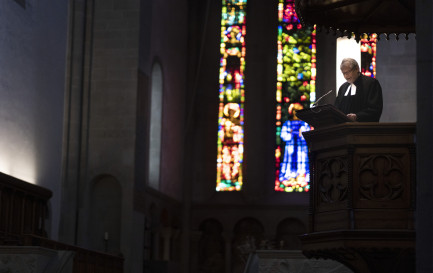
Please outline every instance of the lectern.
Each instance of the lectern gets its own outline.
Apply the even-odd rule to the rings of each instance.
[[[344,113],[339,110],[334,106],[330,104],[325,104],[327,105],[323,105],[311,108],[300,110],[296,112],[296,116],[300,119],[306,122],[311,126],[315,128],[323,128],[339,124],[346,122],[352,122],[352,120],[347,117]]]
[[[320,124],[320,113],[314,113],[314,109],[302,112],[297,116],[314,126],[314,130],[303,133],[309,147],[311,182],[309,218],[309,232],[301,237],[303,253],[310,258],[329,258],[341,262],[356,272],[362,273],[375,272],[415,272],[415,231],[414,224],[415,202],[415,123],[405,123],[345,122],[333,119],[338,113],[331,107],[327,107],[327,114],[324,124]]]

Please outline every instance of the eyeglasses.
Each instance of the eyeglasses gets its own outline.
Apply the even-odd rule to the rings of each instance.
[[[355,68],[353,68],[347,71],[341,71],[344,76],[346,76],[350,74],[351,72],[355,70]]]

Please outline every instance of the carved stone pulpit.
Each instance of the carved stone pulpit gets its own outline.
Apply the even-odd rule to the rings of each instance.
[[[329,258],[341,262],[356,272],[362,273],[375,272],[415,272],[415,231],[414,224],[416,179],[415,174],[415,123],[363,123],[353,122],[339,124],[305,132],[304,136],[310,149],[310,162],[312,191],[310,191],[309,232],[301,237],[304,255],[310,258]]]

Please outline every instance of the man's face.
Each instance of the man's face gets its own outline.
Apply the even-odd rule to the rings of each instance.
[[[342,71],[343,75],[347,82],[352,83],[354,83],[358,77],[359,76],[359,72],[357,68],[352,68],[348,66],[344,66],[341,69],[341,73]]]

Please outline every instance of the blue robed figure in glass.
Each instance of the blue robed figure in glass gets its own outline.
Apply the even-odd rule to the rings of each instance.
[[[310,131],[310,126],[306,123],[297,119],[292,120],[288,120],[283,124],[280,137],[285,143],[285,148],[283,162],[282,162],[279,176],[279,180],[285,184],[291,184],[291,185],[307,183],[309,182],[309,173],[308,150],[308,146],[301,132]]]

